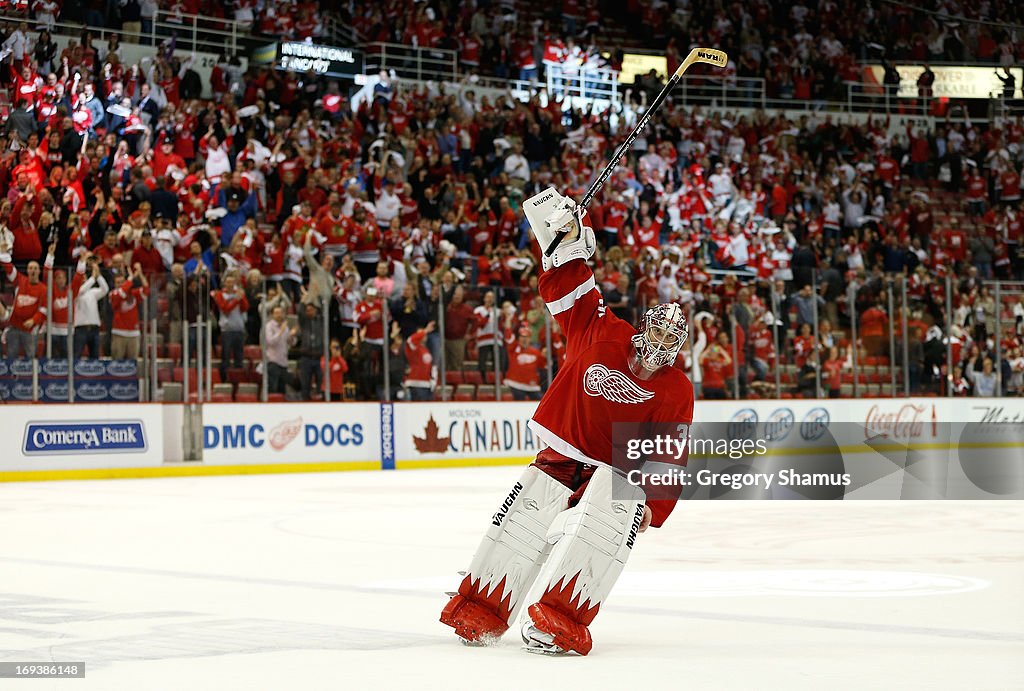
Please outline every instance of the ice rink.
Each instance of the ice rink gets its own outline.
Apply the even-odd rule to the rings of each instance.
[[[522,653],[516,630],[493,648],[465,649],[437,619],[488,522],[521,468],[496,468],[10,484],[0,486],[0,660],[86,662],[86,679],[0,681],[0,689],[262,690],[295,689],[689,689],[1024,689],[1024,504],[1017,502],[693,502],[679,506],[666,527],[643,536],[623,577],[592,627],[595,649],[587,658],[550,658]]]

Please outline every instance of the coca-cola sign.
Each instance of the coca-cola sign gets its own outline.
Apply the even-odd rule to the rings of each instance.
[[[927,404],[906,402],[895,406],[891,404],[873,404],[869,410],[865,422],[865,438],[916,439],[925,436],[937,437],[938,418],[935,404]]]

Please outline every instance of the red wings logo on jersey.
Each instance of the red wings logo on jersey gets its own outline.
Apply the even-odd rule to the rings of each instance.
[[[641,388],[620,371],[612,370],[600,364],[593,364],[586,371],[584,377],[584,391],[589,395],[595,397],[600,396],[611,402],[627,404],[639,404],[645,402],[653,397],[654,393]]]

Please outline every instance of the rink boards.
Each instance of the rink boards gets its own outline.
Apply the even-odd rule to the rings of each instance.
[[[186,407],[179,404],[88,404],[6,405],[0,408],[0,481],[332,471],[525,464],[544,446],[526,425],[537,404],[528,402],[436,402],[432,403],[210,403],[202,405],[202,461],[184,461],[183,427]],[[1019,454],[1024,450],[1024,399],[907,398],[891,399],[780,400],[697,402],[694,420],[718,423],[731,435],[747,432],[788,439],[785,454],[821,454],[824,441],[833,437],[844,455],[873,452],[936,452],[969,448]],[[972,430],[968,439],[961,430],[965,424]]]

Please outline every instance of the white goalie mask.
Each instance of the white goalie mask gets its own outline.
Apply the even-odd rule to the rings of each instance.
[[[638,362],[643,368],[652,372],[666,365],[671,365],[675,360],[688,335],[688,326],[682,309],[676,304],[668,303],[654,306],[647,311],[641,320],[637,334],[632,337],[631,341],[635,348]]]

